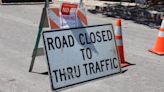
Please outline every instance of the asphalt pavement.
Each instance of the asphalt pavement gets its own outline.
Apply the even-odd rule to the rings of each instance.
[[[48,71],[46,58],[43,56],[37,58],[34,66],[33,73],[28,72],[29,67],[31,59],[32,51],[34,47],[35,41],[37,35],[38,27],[43,6],[43,4],[38,4],[36,5],[0,5],[0,92],[51,92],[49,77],[46,73],[43,73]],[[121,74],[109,77],[91,82],[80,85],[64,90],[62,92],[164,92],[164,68],[163,70],[164,64],[164,56],[160,56],[153,54],[147,51],[154,46],[158,33],[159,29],[153,29],[147,26],[140,24],[134,22],[129,20],[122,20],[123,36],[125,55],[126,61],[136,65],[134,65],[124,68],[125,72]],[[115,29],[116,18],[105,17],[100,14],[90,14],[88,11],[87,16],[88,14],[89,25],[109,23],[112,23]],[[41,42],[40,47],[43,47],[43,44]]]

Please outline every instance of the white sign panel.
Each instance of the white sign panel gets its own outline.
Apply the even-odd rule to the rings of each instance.
[[[50,80],[52,85],[52,89],[55,90],[60,90],[74,85],[79,84],[97,79],[120,73],[121,71],[120,62],[119,60],[117,51],[114,36],[115,38],[112,27],[113,28],[111,24],[105,24],[103,25],[99,25],[86,27],[69,29],[58,30],[46,31],[43,32],[43,39],[45,47],[45,50],[47,58],[49,70]]]

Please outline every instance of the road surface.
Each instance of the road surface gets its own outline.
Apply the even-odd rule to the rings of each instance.
[[[35,39],[37,35],[38,25],[40,20],[41,12],[44,4],[39,4],[37,5],[1,5],[0,8],[0,92],[51,92],[49,77],[47,74],[38,74],[43,73],[48,71],[46,60],[44,56],[36,58],[36,61],[34,66],[33,73],[29,73],[28,71],[31,59],[32,51],[35,43]],[[117,75],[109,77],[95,81],[83,84],[63,91],[64,92],[164,92],[164,56],[158,56],[147,51],[154,46],[158,33],[158,29],[152,29],[144,25],[137,24],[132,21],[123,20],[123,36],[125,53],[125,57],[126,61],[137,65],[130,66],[123,69],[124,70],[128,70],[122,74]],[[88,13],[89,25],[107,23],[111,23],[115,26],[115,18],[111,18],[100,15],[96,15]],[[41,48],[44,45],[40,44]]]

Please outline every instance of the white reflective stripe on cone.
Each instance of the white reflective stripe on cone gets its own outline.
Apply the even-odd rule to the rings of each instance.
[[[117,27],[115,33],[115,35],[117,35],[121,36],[122,35],[121,28],[119,27]]]
[[[164,18],[161,24],[161,28],[164,28]]]
[[[60,18],[50,9],[48,9],[48,14],[49,18],[59,26],[60,26]]]
[[[158,36],[159,37],[164,37],[164,32],[159,31]]]
[[[118,46],[123,46],[123,41],[121,40],[116,40],[117,47]]]

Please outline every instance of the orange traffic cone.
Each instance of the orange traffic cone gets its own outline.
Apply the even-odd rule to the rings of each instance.
[[[122,68],[130,65],[128,62],[125,62],[124,53],[123,43],[122,36],[122,32],[121,23],[121,19],[117,19],[116,24],[116,28],[115,33],[116,43],[119,54],[119,55],[121,62],[121,66]]]
[[[160,30],[158,34],[158,37],[155,45],[154,48],[150,49],[149,51],[159,55],[164,55],[164,17],[161,24]]]

